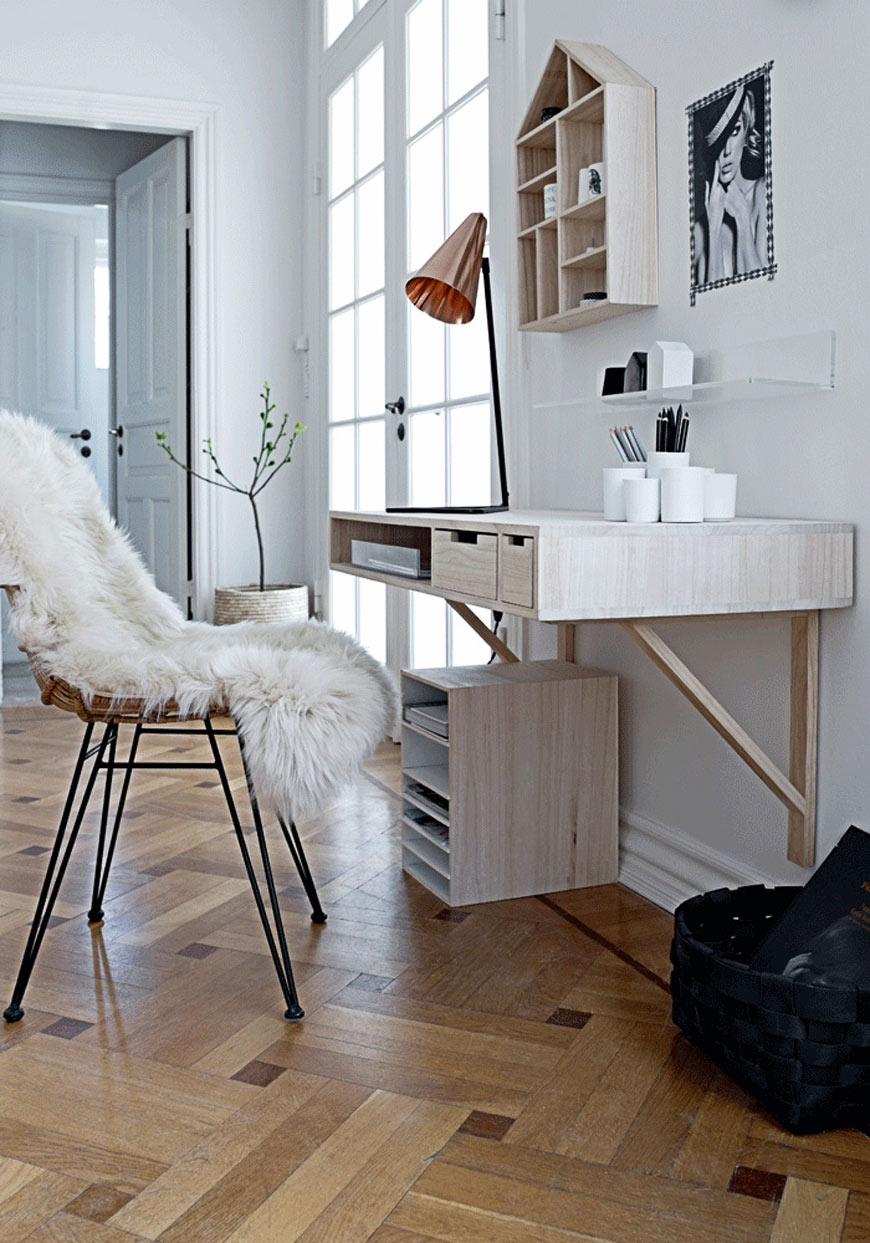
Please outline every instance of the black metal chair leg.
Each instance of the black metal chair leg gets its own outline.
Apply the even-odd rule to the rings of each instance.
[[[243,862],[286,1005],[285,1016],[289,1021],[303,1018],[304,1012],[299,1004],[282,920],[260,814],[246,765],[241,738],[239,740],[251,804],[255,830],[258,840],[275,928],[273,933],[231,790],[210,719],[203,718],[214,760],[242,856]]]
[[[111,836],[103,865],[102,861],[105,836],[105,825],[108,812],[111,771],[107,769],[107,783],[95,871],[91,908],[88,913],[88,922],[95,923],[104,919],[103,902],[125,806],[142,729],[142,725],[136,724],[124,776],[115,813]],[[113,743],[110,755],[110,764],[114,764],[115,748]]]
[[[105,779],[100,820],[95,868],[94,890],[91,909],[88,913],[89,922],[94,920],[93,911],[97,905],[96,898],[99,878],[102,872],[102,862],[105,848],[106,836],[111,800],[112,781],[113,777],[119,727],[115,725],[109,740],[107,765],[105,769]]]
[[[312,907],[311,921],[317,924],[324,924],[327,920],[327,915],[322,908],[317,891],[298,832],[295,822],[291,819],[288,826],[279,814],[277,818],[292,858]]]
[[[106,746],[115,735],[118,728],[112,724],[108,725],[99,744],[91,750],[89,746],[94,724],[89,723],[86,727],[55,841],[50,857],[10,1004],[3,1013],[4,1020],[10,1023],[19,1021],[24,1013],[21,1004],[53,910],[100,768]],[[87,760],[95,751],[96,757],[86,783],[85,789],[64,848],[64,841],[83,769]]]

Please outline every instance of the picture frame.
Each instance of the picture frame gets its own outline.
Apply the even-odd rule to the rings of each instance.
[[[694,307],[697,294],[762,277],[775,278],[772,188],[771,81],[772,60],[687,107],[690,241],[690,302]]]

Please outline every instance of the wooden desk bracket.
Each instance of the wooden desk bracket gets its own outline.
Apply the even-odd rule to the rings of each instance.
[[[790,747],[789,777],[785,775],[656,632],[649,620],[623,620],[618,622],[658,667],[783,804],[788,810],[787,859],[803,867],[814,866],[815,851],[818,691],[819,611],[812,610],[791,614]],[[577,660],[575,623],[559,623],[559,659]],[[777,614],[728,615],[728,619],[770,617]],[[666,617],[667,623],[702,617]]]
[[[815,841],[817,743],[819,611],[810,611],[791,616],[790,749],[789,778],[785,775],[653,629],[645,621],[625,621],[620,623],[659,668],[784,805],[788,811],[788,860],[806,868],[814,864]]]
[[[505,662],[519,662],[519,657],[464,603],[449,599],[446,601],[450,606],[489,646]]]

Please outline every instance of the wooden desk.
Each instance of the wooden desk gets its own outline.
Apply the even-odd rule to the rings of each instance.
[[[852,604],[853,527],[847,523],[789,519],[737,519],[729,523],[638,525],[606,522],[596,514],[542,510],[478,516],[336,512],[330,514],[330,568],[445,598],[505,660],[518,659],[467,607],[473,604],[559,625],[559,656],[574,660],[574,626],[581,622],[618,621],[649,656],[789,810],[788,859],[807,867],[814,863],[819,610]],[[786,777],[655,631],[652,621],[712,617],[756,617],[771,614],[791,615],[790,775]],[[415,548],[431,578],[415,580],[350,564],[353,538]]]

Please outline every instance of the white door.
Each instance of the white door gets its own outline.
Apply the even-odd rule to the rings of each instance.
[[[189,461],[187,402],[187,216],[185,139],[176,138],[116,178],[115,249],[116,427],[117,510],[119,522],[126,527],[160,587],[187,609],[189,580],[188,479],[160,448],[155,434],[162,431],[179,459]]]
[[[325,0],[325,41],[319,107],[322,119],[324,186],[321,222],[326,262],[322,266],[322,403],[328,413],[329,504],[334,509],[382,508],[385,503],[423,505],[488,503],[491,483],[488,355],[483,301],[473,324],[449,330],[414,309],[404,296],[404,283],[471,210],[489,212],[488,6],[486,0],[390,0],[355,17],[349,0]],[[335,573],[330,580],[330,618],[395,668],[486,660],[490,650],[438,599]],[[404,414],[383,413],[402,396]]]
[[[107,503],[109,499],[108,442],[109,411],[105,369],[98,369],[95,354],[95,241],[98,209],[4,204],[0,204],[0,407],[32,415],[73,439],[95,474]],[[6,662],[24,660],[10,632],[4,597],[2,653]]]

